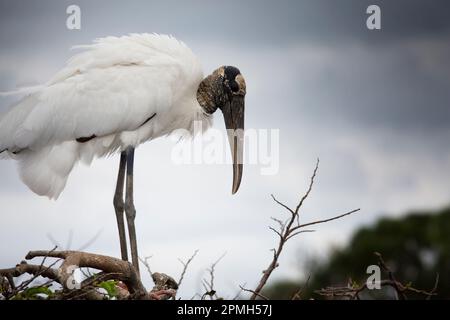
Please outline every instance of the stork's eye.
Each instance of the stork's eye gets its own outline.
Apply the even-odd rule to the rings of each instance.
[[[232,92],[238,92],[240,88],[239,87],[238,83],[234,80],[232,80],[231,82],[230,80],[229,86]]]
[[[230,90],[234,93],[235,93],[239,92],[240,88],[239,84],[236,80],[236,78],[240,73],[239,69],[235,67],[231,66],[225,66],[224,69],[225,83]]]

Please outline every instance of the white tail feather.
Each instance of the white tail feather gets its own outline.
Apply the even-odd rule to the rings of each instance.
[[[35,193],[42,196],[46,196],[51,199],[57,199],[65,187],[67,179],[78,157],[77,146],[77,142],[65,142],[61,144],[45,147],[37,151],[29,150],[25,150],[16,156],[19,161],[19,171],[22,181]]]
[[[22,95],[26,95],[37,92],[38,91],[45,87],[41,85],[36,85],[38,86],[34,86],[22,87],[15,90],[8,91],[2,92],[0,90],[0,96],[6,97],[4,96]]]

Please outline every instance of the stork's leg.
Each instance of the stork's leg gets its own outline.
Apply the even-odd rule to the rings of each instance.
[[[124,206],[123,193],[125,176],[126,164],[126,152],[122,152],[120,157],[120,161],[118,174],[116,188],[113,202],[115,210],[117,220],[120,242],[121,256],[123,261],[128,261],[127,244],[125,231],[124,216]]]
[[[130,147],[126,151],[126,165],[127,169],[126,180],[125,210],[128,226],[128,230],[130,243],[132,263],[136,270],[139,275],[139,265],[136,236],[135,223],[134,224],[136,213],[133,197],[133,178],[134,156],[134,148]]]

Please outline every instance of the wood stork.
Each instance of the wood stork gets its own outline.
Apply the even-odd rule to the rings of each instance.
[[[246,92],[245,80],[237,68],[230,66],[222,66],[204,79],[199,61],[190,49],[183,43],[170,36],[153,34],[132,34],[127,36],[99,38],[92,44],[78,47],[84,50],[71,58],[65,67],[48,82],[37,88],[0,117],[0,156],[17,160],[21,180],[36,194],[56,199],[64,189],[68,176],[78,160],[88,164],[96,157],[101,157],[116,152],[120,152],[120,162],[114,198],[114,205],[118,227],[122,259],[128,260],[127,243],[125,233],[124,216],[126,217],[129,234],[132,264],[138,270],[138,255],[134,220],[136,213],[133,201],[133,165],[135,148],[142,143],[169,134],[179,128],[193,130],[194,121],[201,121],[204,129],[211,125],[213,113],[219,108],[223,114],[233,157],[233,175],[232,194],[237,191],[241,183],[243,139],[238,132],[244,129],[244,99]]]

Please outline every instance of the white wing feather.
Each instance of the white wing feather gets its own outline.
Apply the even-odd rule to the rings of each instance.
[[[119,38],[111,37],[99,39],[93,45],[81,46],[87,50],[74,56],[68,63],[43,89],[24,100],[3,117],[0,125],[1,149],[38,149],[48,145],[94,135],[103,136],[124,131],[134,131],[152,115],[166,112],[188,93],[192,95],[194,87],[201,81],[202,75],[199,63],[188,47],[172,37],[146,34],[138,34]]]
[[[200,64],[190,49],[173,37],[153,34],[134,34],[123,37],[107,37],[96,40],[94,44],[76,47],[85,50],[71,58],[65,67],[38,91],[22,99],[19,103],[0,118],[0,151],[7,149],[11,157],[20,161],[19,167],[22,179],[34,192],[54,198],[58,197],[65,185],[67,177],[78,159],[84,159],[87,163],[95,156],[100,156],[129,144],[136,145],[148,139],[166,134],[180,126],[188,126],[199,110],[195,95],[198,85],[203,77]],[[146,120],[156,113],[156,117],[152,124],[147,127],[144,134],[138,130]],[[100,137],[91,143],[81,144],[74,142],[77,138],[94,136]],[[186,119],[171,119],[170,115],[184,116],[190,114]],[[124,134],[128,132],[136,134],[127,140]],[[16,156],[11,153],[19,150]]]

